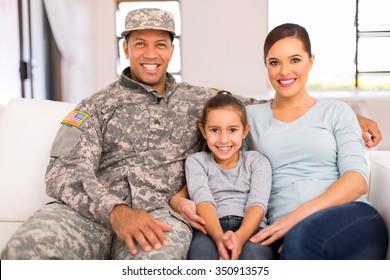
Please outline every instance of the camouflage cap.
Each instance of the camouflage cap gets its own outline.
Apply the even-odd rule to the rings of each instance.
[[[155,8],[143,8],[130,11],[127,15],[125,22],[125,30],[121,34],[121,36],[126,37],[131,31],[138,30],[152,29],[157,30],[163,30],[169,32],[174,38],[175,34],[175,27],[173,14],[167,11]]]

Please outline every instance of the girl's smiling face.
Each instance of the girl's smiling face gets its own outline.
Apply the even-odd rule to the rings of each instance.
[[[249,131],[249,125],[244,126],[241,119],[241,115],[239,111],[231,106],[226,107],[216,108],[209,111],[207,115],[207,120],[204,127],[200,125],[200,129],[203,135],[207,140],[207,144],[212,153],[214,154],[214,158],[218,165],[223,169],[231,169],[236,166],[239,158],[239,151],[242,145],[243,140]]]

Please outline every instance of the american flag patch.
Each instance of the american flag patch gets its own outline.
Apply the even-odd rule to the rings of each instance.
[[[79,111],[73,110],[75,111],[71,111],[62,121],[62,123],[65,123],[73,125],[78,127],[88,118],[88,114]]]

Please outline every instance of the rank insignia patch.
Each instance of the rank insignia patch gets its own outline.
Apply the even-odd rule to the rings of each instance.
[[[88,114],[79,111],[73,110],[75,111],[71,111],[62,121],[62,123],[70,124],[78,127],[88,118]]]

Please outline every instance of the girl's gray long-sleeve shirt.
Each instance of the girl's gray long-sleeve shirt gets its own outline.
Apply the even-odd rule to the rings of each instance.
[[[266,213],[270,193],[272,176],[270,163],[268,159],[257,151],[241,151],[238,164],[234,169],[226,170],[222,170],[215,161],[212,153],[200,152],[192,155],[187,158],[185,165],[185,169],[188,189],[190,197],[196,204],[203,202],[207,202],[212,204],[216,207],[219,218],[229,215],[239,216],[243,217],[247,209],[252,206],[257,205],[262,207]]]

